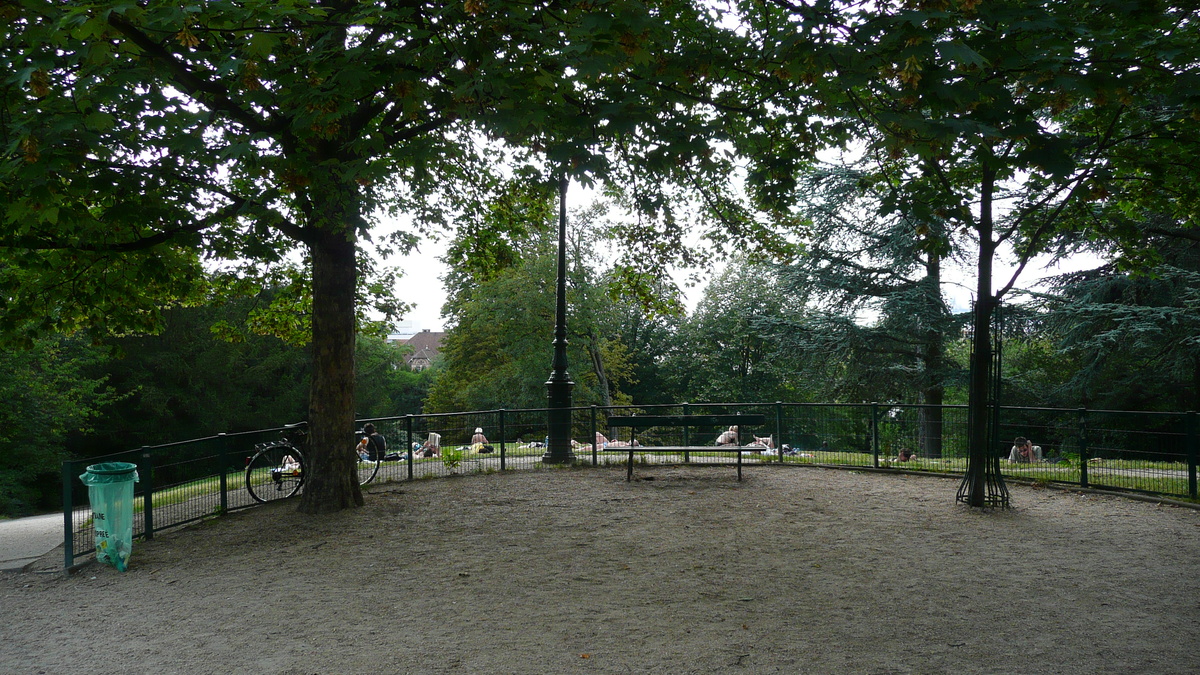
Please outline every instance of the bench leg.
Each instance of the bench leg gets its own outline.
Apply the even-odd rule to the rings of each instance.
[[[629,451],[627,473],[627,482],[631,481],[633,470],[634,454],[632,445],[631,444]]]
[[[739,448],[737,455],[737,464],[738,482],[742,481],[742,456],[743,454]]]

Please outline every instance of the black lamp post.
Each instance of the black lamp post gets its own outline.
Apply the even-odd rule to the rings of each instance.
[[[571,446],[571,393],[573,385],[567,370],[566,297],[566,196],[568,182],[567,174],[562,172],[559,183],[560,201],[556,319],[552,373],[546,383],[549,401],[547,450],[542,459],[543,463],[563,464],[572,463],[575,459]]]

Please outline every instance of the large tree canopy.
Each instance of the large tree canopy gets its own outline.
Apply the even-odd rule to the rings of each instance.
[[[751,161],[748,185],[757,202],[791,224],[797,176],[821,147],[851,143],[876,165],[871,176],[883,210],[911,226],[914,239],[957,232],[975,244],[978,274],[972,403],[986,396],[991,312],[1016,279],[992,285],[992,261],[1002,246],[1012,246],[1020,268],[1039,252],[1069,250],[1084,235],[1127,237],[1106,215],[1151,207],[1175,227],[1193,222],[1200,182],[1195,180],[1200,129],[1200,47],[1191,6],[1112,0],[1052,3],[1030,0],[775,0],[735,3],[742,23],[736,31],[713,28],[720,17],[698,3],[657,0],[494,2],[263,0],[199,3],[20,0],[1,4],[0,106],[0,332],[21,338],[80,327],[114,331],[155,329],[158,308],[205,291],[206,271],[232,265],[239,281],[301,256],[310,270],[297,279],[313,301],[292,304],[303,316],[274,326],[311,326],[314,365],[309,407],[312,476],[300,507],[307,512],[334,510],[362,502],[343,440],[353,424],[355,321],[370,259],[359,251],[378,215],[399,211],[435,225],[471,208],[496,186],[490,169],[501,141],[531,153],[554,174],[620,179],[632,206],[649,217],[627,232],[654,254],[682,238],[685,223],[669,209],[669,182],[689,183],[739,238],[770,239],[759,223],[743,219],[711,189],[712,168],[729,159],[714,151],[713,138],[728,134]],[[972,426],[972,453],[986,454],[982,414]]]
[[[804,376],[806,362],[799,358],[781,358],[779,336],[766,327],[772,323],[796,324],[802,322],[804,313],[802,298],[785,293],[778,282],[777,270],[773,266],[754,262],[744,257],[734,257],[727,268],[714,277],[692,315],[679,326],[664,364],[675,390],[685,393],[687,401],[714,402],[804,400],[807,383]]]
[[[992,266],[999,247],[1010,244],[1017,256],[1018,274],[1035,255],[1072,245],[1083,231],[1120,235],[1089,219],[1101,204],[1153,203],[1177,221],[1193,221],[1197,202],[1195,163],[1200,126],[1200,36],[1192,6],[1110,0],[1047,3],[1036,0],[774,1],[740,3],[751,36],[763,55],[746,88],[760,93],[763,119],[743,129],[741,145],[754,152],[751,182],[755,196],[766,206],[786,212],[798,172],[814,146],[855,142],[855,149],[875,161],[877,179],[889,192],[882,208],[903,215],[912,225],[914,239],[927,235],[931,221],[945,222],[944,232],[962,231],[976,242],[977,277],[971,398],[974,408],[971,436],[973,467],[988,457],[985,414],[991,357],[990,324],[995,307],[1017,280],[1014,276],[993,287]],[[799,152],[770,141],[781,130],[794,134]],[[980,506],[982,477],[972,478],[971,503]]]
[[[957,325],[942,296],[942,261],[954,253],[942,219],[913,222],[903,213],[880,209],[881,203],[891,192],[861,166],[819,166],[798,182],[796,209],[809,221],[804,255],[782,273],[785,285],[815,308],[795,330],[780,331],[780,342],[800,353],[817,350],[836,355],[845,366],[837,396],[862,401],[917,401],[930,407],[921,409],[921,450],[931,457],[941,454],[941,407],[946,382],[952,372],[945,355],[946,343],[952,339]]]
[[[243,260],[242,276],[258,273],[298,250],[311,268],[313,376],[309,404],[311,473],[299,508],[311,513],[362,504],[350,454],[342,448],[354,421],[354,352],[359,272],[367,266],[358,249],[380,213],[402,212],[436,224],[490,186],[486,137],[509,139],[543,154],[554,170],[602,176],[614,166],[607,157],[638,158],[637,170],[669,173],[707,160],[704,118],[690,114],[708,77],[702,68],[706,15],[688,3],[623,1],[458,3],[327,0],[248,0],[200,3],[21,0],[0,5],[3,23],[0,185],[0,270],[5,296],[0,326],[9,336],[85,327],[114,331],[155,329],[158,307],[195,294],[206,265]]]

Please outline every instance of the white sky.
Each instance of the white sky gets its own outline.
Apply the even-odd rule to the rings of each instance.
[[[445,242],[434,242],[426,240],[420,244],[420,249],[398,260],[389,258],[388,264],[396,264],[404,271],[397,294],[400,300],[416,305],[405,317],[398,329],[402,332],[418,332],[425,329],[440,332],[444,327],[440,314],[446,299],[445,291],[440,277],[444,272],[444,265],[439,259],[445,252]]]
[[[400,260],[399,264],[405,271],[398,294],[401,300],[417,305],[404,319],[401,332],[417,332],[424,329],[440,331],[445,327],[440,313],[447,296],[440,278],[446,268],[438,258],[445,253],[445,242],[428,242],[422,243],[422,250]],[[952,268],[946,272],[943,291],[953,311],[967,311],[974,300],[974,270]],[[1044,277],[1092,268],[1099,264],[1095,258],[1080,257],[1065,261],[1054,267],[1047,267],[1047,258],[1037,259],[1024,271],[1017,284],[1017,288],[1034,288],[1038,280]],[[1008,281],[1016,267],[1003,260],[997,260],[994,265],[993,290]],[[682,289],[688,309],[694,309],[705,291],[703,286]]]
[[[441,278],[445,271],[445,265],[439,258],[445,254],[447,241],[426,239],[420,245],[420,250],[401,258],[390,258],[386,264],[399,265],[404,272],[397,295],[401,300],[415,305],[397,328],[398,332],[408,333],[423,330],[442,331],[445,327],[440,311],[447,298]],[[1033,260],[1023,272],[1016,285],[1017,289],[1046,290],[1036,282],[1045,277],[1092,268],[1099,264],[1099,260],[1091,256],[1082,256],[1063,261],[1054,266],[1049,266],[1049,256],[1042,256]],[[967,311],[972,305],[975,287],[974,264],[973,259],[969,267],[949,266],[943,273],[943,292],[953,311]],[[994,262],[993,290],[1007,284],[1016,268],[1011,257],[1001,252]],[[593,197],[590,192],[573,183],[568,192],[568,208],[572,210],[585,206]],[[704,284],[690,288],[682,287],[683,273],[677,275],[688,311],[695,309],[704,292]],[[384,230],[397,226],[384,222]],[[722,269],[718,265],[711,274],[716,275]]]
[[[1088,255],[1076,256],[1051,265],[1051,256],[1045,255],[1035,257],[1022,272],[1015,285],[1015,289],[1046,291],[1048,287],[1038,282],[1047,277],[1095,268],[1102,263],[1098,258]],[[975,280],[974,259],[970,270],[959,266],[950,267],[944,274],[943,292],[953,311],[964,311],[971,308],[975,295]],[[992,291],[994,292],[1008,283],[1016,269],[1016,265],[1012,257],[1005,257],[1002,252],[993,263]],[[1019,301],[1010,294],[1006,295],[1002,302]]]
[[[446,327],[441,316],[441,309],[446,300],[446,293],[441,278],[447,268],[440,259],[446,252],[449,235],[443,234],[441,240],[435,241],[426,238],[420,245],[420,250],[399,258],[389,258],[386,262],[390,265],[398,265],[404,272],[397,295],[401,301],[416,305],[402,320],[397,332],[406,333],[424,330],[441,331]],[[596,191],[584,188],[573,181],[567,192],[568,212],[589,206],[596,197]],[[689,288],[683,287],[683,273],[676,275],[684,302],[689,311],[695,308],[704,291],[703,286]],[[381,228],[386,231],[398,227],[399,223],[384,221]],[[568,228],[572,225],[568,219]]]

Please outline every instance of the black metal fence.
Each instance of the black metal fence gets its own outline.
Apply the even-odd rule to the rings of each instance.
[[[572,408],[572,438],[576,460],[594,465],[625,462],[629,429],[609,428],[608,417],[642,414],[675,415],[763,414],[767,423],[744,434],[764,439],[762,451],[745,455],[745,462],[763,464],[862,467],[947,473],[965,472],[967,452],[967,409],[962,405],[932,406],[876,404],[796,404],[776,402]],[[1198,414],[1002,407],[999,414],[1001,439],[991,451],[1007,459],[1013,437],[1024,435],[1042,448],[1043,462],[1001,462],[1005,477],[1197,499]],[[85,487],[78,477],[93,463],[119,461],[137,464],[140,481],[135,484],[135,537],[152,538],[155,532],[256,504],[245,488],[244,469],[257,444],[281,438],[286,426],[152,446],[63,464],[64,565],[73,566],[75,558],[93,552],[95,536]],[[461,473],[543,469],[547,429],[546,408],[400,416],[359,420],[359,425],[372,421],[398,457],[383,463],[375,481],[407,481]],[[737,453],[723,452],[714,442],[723,429],[700,426],[638,430],[636,456],[641,463],[735,463]],[[434,439],[441,450],[437,457],[421,457],[410,451]],[[470,446],[476,427],[487,436],[491,453]]]

